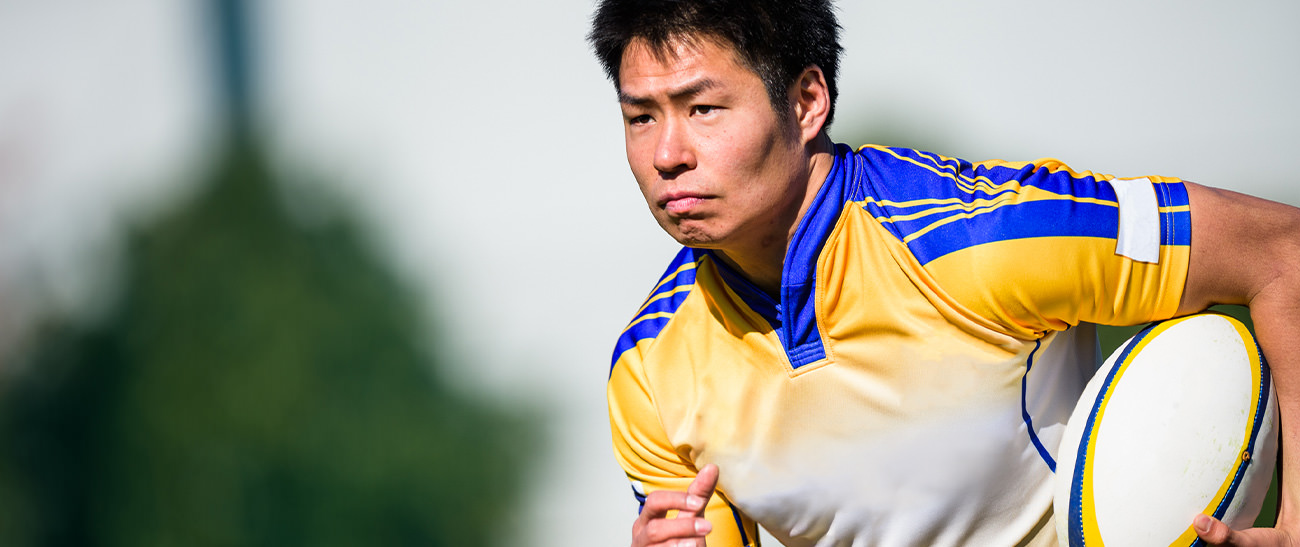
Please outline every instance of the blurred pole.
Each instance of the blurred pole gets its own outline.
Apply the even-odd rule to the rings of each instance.
[[[216,71],[214,75],[218,90],[218,116],[228,125],[225,129],[231,138],[249,137],[252,132],[253,111],[256,94],[256,74],[253,14],[245,0],[208,0],[211,17],[211,36],[214,41],[212,51],[217,57],[212,65]]]

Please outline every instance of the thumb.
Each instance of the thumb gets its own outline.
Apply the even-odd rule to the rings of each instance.
[[[694,516],[702,516],[704,513],[704,508],[715,491],[719,475],[719,470],[717,466],[713,464],[706,464],[699,472],[696,477],[687,488],[688,499],[691,497],[699,498],[699,509],[693,512]]]
[[[1203,514],[1197,514],[1193,520],[1193,528],[1201,539],[1211,546],[1228,545],[1229,540],[1234,532],[1228,526],[1219,520]]]

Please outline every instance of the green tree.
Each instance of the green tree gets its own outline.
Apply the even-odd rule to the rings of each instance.
[[[522,453],[534,443],[526,419],[463,395],[438,381],[435,368],[451,365],[428,339],[412,294],[372,254],[361,231],[341,213],[319,215],[309,224],[288,213],[272,175],[251,138],[235,138],[195,200],[129,235],[118,297],[107,316],[88,325],[67,321],[49,325],[34,344],[22,374],[10,379],[0,405],[0,543],[7,545],[145,547],[149,546],[422,545],[465,547],[489,545],[492,526],[508,516],[522,477]]]

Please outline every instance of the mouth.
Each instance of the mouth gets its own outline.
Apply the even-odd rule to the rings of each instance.
[[[679,192],[665,195],[658,200],[659,207],[672,216],[683,216],[689,214],[707,199],[707,196],[686,192]]]

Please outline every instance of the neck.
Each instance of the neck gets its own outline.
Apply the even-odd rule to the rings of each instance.
[[[816,139],[808,144],[810,150],[808,178],[798,209],[788,218],[777,220],[788,225],[783,241],[759,241],[747,248],[729,249],[716,249],[715,253],[725,263],[769,295],[778,298],[782,280],[784,260],[790,240],[829,173],[834,161],[834,145],[828,136],[823,133]]]

